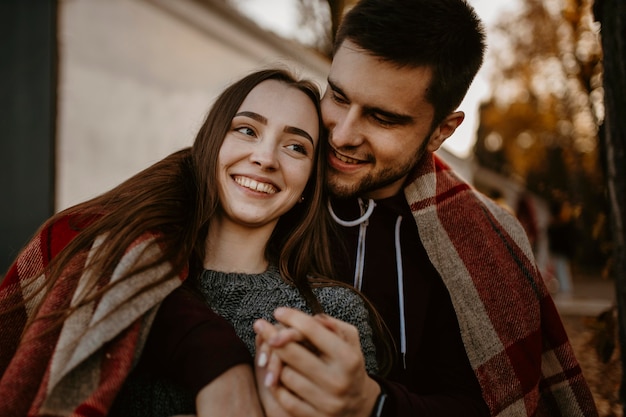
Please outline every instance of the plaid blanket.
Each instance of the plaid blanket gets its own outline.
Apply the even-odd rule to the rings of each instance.
[[[28,298],[33,287],[46,282],[46,275],[39,275],[43,269],[77,234],[66,217],[42,229],[17,258],[0,286],[0,312],[22,304],[0,319],[0,415],[4,417],[17,416],[105,416],[117,393],[140,354],[153,318],[160,303],[170,292],[181,284],[182,276],[146,288],[157,281],[167,266],[158,267],[134,275],[114,287],[99,299],[75,310],[57,331],[51,325],[52,319],[49,313],[72,305],[74,296],[84,290],[86,283],[96,279],[100,285],[114,282],[134,265],[156,256],[159,250],[157,245],[153,244],[154,236],[147,235],[137,240],[127,250],[111,276],[93,277],[84,267],[101,241],[96,241],[92,248],[74,260],[51,289],[32,298],[24,305],[23,300]],[[36,319],[23,335],[25,323],[33,314]],[[40,301],[44,301],[38,311],[34,306]]]
[[[553,301],[534,262],[534,258],[524,230],[513,216],[462,181],[438,158],[434,155],[422,165],[405,188],[406,196],[428,255],[449,290],[460,325],[463,341],[492,416],[597,416],[594,401],[576,359]]]

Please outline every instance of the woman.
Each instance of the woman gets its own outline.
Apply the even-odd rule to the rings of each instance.
[[[0,415],[49,414],[106,415],[115,397],[133,369],[140,377],[173,379],[184,390],[193,390],[199,416],[211,411],[213,397],[205,395],[209,386],[230,368],[252,362],[246,348],[195,292],[206,298],[211,295],[212,272],[253,274],[266,273],[294,286],[312,313],[324,311],[311,287],[331,285],[332,269],[328,257],[329,224],[324,206],[323,169],[316,163],[323,146],[318,90],[309,82],[297,81],[282,69],[255,72],[226,89],[215,103],[191,148],[176,152],[99,197],[61,212],[48,220],[18,258],[0,287],[1,343]],[[177,362],[156,375],[140,371],[154,368],[141,365],[166,358]],[[351,297],[348,304],[363,305],[358,297]],[[174,340],[169,350],[159,343]],[[204,357],[206,364],[188,358]],[[188,278],[184,288],[175,290]],[[219,299],[212,302],[219,309]]]

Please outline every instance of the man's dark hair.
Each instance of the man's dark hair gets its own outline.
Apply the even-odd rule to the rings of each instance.
[[[433,126],[438,124],[461,103],[471,83],[482,64],[485,50],[485,37],[482,24],[471,6],[464,0],[360,0],[344,17],[337,32],[334,49],[335,53],[345,40],[349,40],[370,54],[401,67],[414,67],[427,66],[433,70],[433,78],[426,98],[434,107],[435,112]]]

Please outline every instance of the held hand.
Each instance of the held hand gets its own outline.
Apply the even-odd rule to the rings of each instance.
[[[264,329],[267,333],[261,332],[261,336],[284,364],[279,377],[279,381],[273,393],[279,404],[293,417],[338,416],[365,417],[370,415],[380,390],[378,384],[368,376],[366,372],[357,329],[353,326],[328,316],[310,316],[300,311],[286,308],[278,308],[275,313],[275,317],[288,331]],[[305,343],[300,342],[303,338]]]
[[[229,416],[236,417],[241,416],[262,417],[264,416],[256,389],[252,368],[247,364],[241,364],[233,367],[226,371],[212,382],[200,390],[196,397],[197,417],[223,416]]]
[[[283,365],[277,355],[273,354],[271,348],[263,341],[263,337],[258,334],[255,341],[256,345],[255,372],[258,394],[267,417],[289,417],[289,415],[281,406],[275,398],[277,389],[276,382],[276,376],[279,375]],[[264,323],[254,324],[255,330],[260,329],[264,329],[267,336],[277,333],[277,329],[270,323],[264,320],[259,320]]]

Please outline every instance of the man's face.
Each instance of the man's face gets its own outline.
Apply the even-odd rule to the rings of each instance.
[[[443,140],[439,141],[440,128],[431,129],[435,108],[425,99],[431,78],[431,71],[428,67],[400,68],[368,54],[350,41],[344,41],[334,57],[328,78],[329,85],[322,100],[322,113],[325,125],[329,130],[329,157],[328,185],[331,193],[339,197],[359,196],[378,199],[395,195],[400,189],[408,174],[426,151],[435,151]]]

